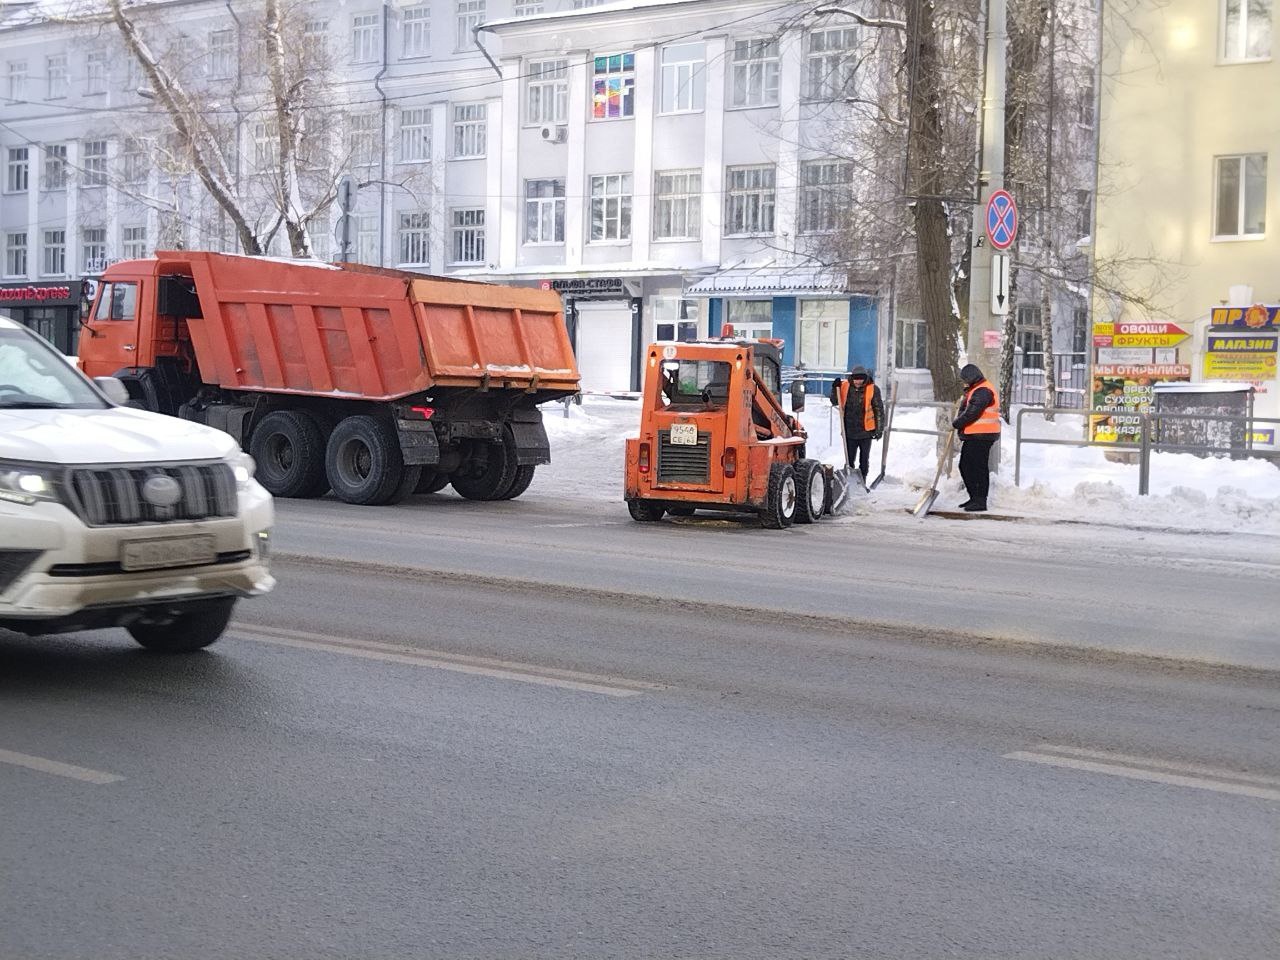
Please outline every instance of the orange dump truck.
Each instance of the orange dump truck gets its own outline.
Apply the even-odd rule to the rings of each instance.
[[[393,503],[414,492],[433,492],[451,483],[462,496],[478,500],[510,499],[527,489],[537,465],[550,462],[550,449],[537,404],[577,393],[579,378],[557,293],[438,278],[378,268],[179,251],[111,265],[104,274],[80,336],[80,364],[90,376],[116,376],[125,382],[133,405],[215,426],[234,436],[256,458],[259,481],[277,497],[316,497],[330,490],[348,503]]]

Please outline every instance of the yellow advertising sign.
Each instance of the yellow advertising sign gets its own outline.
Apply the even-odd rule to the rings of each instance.
[[[1218,380],[1258,381],[1274,379],[1277,374],[1277,355],[1273,353],[1245,353],[1207,353],[1204,358],[1204,378]]]
[[[1188,338],[1188,334],[1184,333],[1134,334],[1116,334],[1112,339],[1112,346],[1116,348],[1128,348],[1141,347],[1146,348],[1175,346]]]

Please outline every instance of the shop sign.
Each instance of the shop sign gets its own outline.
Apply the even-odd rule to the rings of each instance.
[[[1155,348],[1160,347],[1171,347],[1184,341],[1190,336],[1189,332],[1176,324],[1164,322],[1155,323],[1125,323],[1115,324],[1115,333],[1109,346],[1120,348],[1135,347]]]
[[[1112,340],[1114,333],[1114,324],[1108,323],[1095,323],[1092,330],[1094,347],[1112,347]]]
[[[1185,364],[1099,364],[1094,367],[1092,382],[1092,407],[1097,413],[1089,418],[1091,439],[1099,442],[1136,443],[1140,437],[1140,414],[1149,410],[1153,399],[1155,382],[1190,381],[1191,367]]]
[[[0,305],[24,307],[55,305],[71,305],[77,302],[80,284],[56,283],[28,283],[26,284],[0,285]]]
[[[540,282],[540,289],[554,291],[566,296],[581,297],[621,295],[625,293],[624,280],[619,277],[592,277],[588,278],[567,278],[545,279]]]
[[[1263,445],[1270,446],[1275,444],[1276,431],[1273,429],[1259,429],[1255,428],[1250,435],[1250,443],[1257,445]]]
[[[1280,306],[1270,306],[1258,303],[1247,307],[1216,307],[1211,310],[1211,330],[1224,330],[1228,329],[1270,331],[1280,329]]]
[[[1210,336],[1204,360],[1204,379],[1209,380],[1228,380],[1256,382],[1274,379],[1277,374],[1277,338],[1273,336],[1250,337]]]
[[[1111,365],[1133,365],[1152,364],[1154,351],[1150,348],[1118,348],[1104,347],[1098,349],[1097,363]]]

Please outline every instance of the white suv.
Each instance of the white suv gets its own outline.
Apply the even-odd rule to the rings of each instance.
[[[109,377],[91,382],[45,341],[13,321],[0,316],[0,628],[36,635],[102,627],[124,627],[145,648],[182,653],[207,646],[224,633],[237,598],[267,593],[275,585],[266,561],[274,512],[271,497],[253,478],[253,463],[228,434],[197,424],[122,406],[127,396],[121,383]]]

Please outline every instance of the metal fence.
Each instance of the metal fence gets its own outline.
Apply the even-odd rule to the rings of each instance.
[[[1057,386],[1057,407],[1077,410],[1089,407],[1089,356],[1084,353],[1054,353],[1053,357],[1054,381]],[[1045,385],[1044,354],[1040,352],[1025,352],[1018,350],[1015,356],[1011,402],[1015,404],[1036,405],[1045,403]]]

